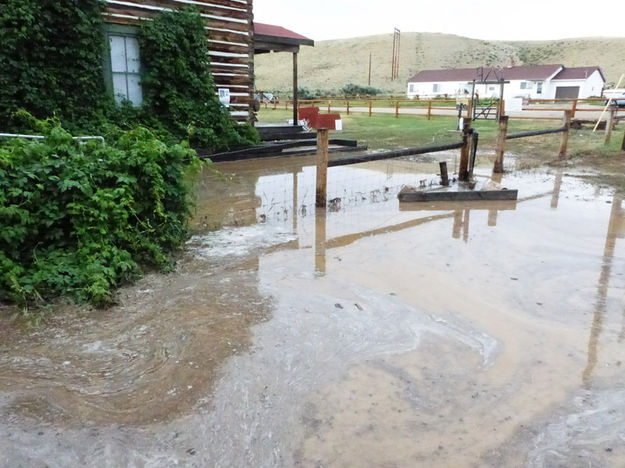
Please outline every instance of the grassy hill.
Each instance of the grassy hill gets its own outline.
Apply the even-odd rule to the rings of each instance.
[[[550,41],[522,42],[489,41],[436,33],[401,33],[400,78],[394,82],[390,80],[392,48],[392,34],[317,42],[315,48],[303,47],[299,58],[300,86],[313,90],[338,90],[348,83],[367,85],[370,52],[373,60],[371,85],[386,92],[405,93],[405,83],[416,72],[425,69],[560,63],[570,67],[600,65],[609,83],[614,84],[625,71],[625,38],[585,38]],[[289,92],[292,86],[292,62],[291,53],[256,55],[256,87],[260,90]]]

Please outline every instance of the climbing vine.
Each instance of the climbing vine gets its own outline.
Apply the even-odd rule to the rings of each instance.
[[[85,127],[93,124],[110,100],[106,95],[103,78],[102,59],[102,3],[98,0],[4,0],[0,5],[0,114],[3,123],[3,130],[21,130],[13,117],[16,110],[25,109],[38,118],[59,117],[71,127]]]
[[[231,117],[228,111],[220,102],[215,93],[215,84],[209,69],[209,58],[204,21],[195,8],[189,8],[179,11],[163,11],[152,21],[143,23],[140,36],[140,47],[145,72],[143,78],[145,109],[147,114],[162,123],[169,132],[180,137],[187,135],[194,146],[218,150],[225,150],[250,144],[257,141],[257,133],[248,125],[239,125]]]

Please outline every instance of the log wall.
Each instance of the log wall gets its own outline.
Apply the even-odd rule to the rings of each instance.
[[[197,6],[206,22],[207,37],[212,71],[217,87],[230,89],[231,99],[231,113],[239,122],[251,119],[254,87],[253,0],[106,0],[107,9],[105,15],[108,23],[137,25],[141,20],[149,19],[162,10],[171,10],[183,8],[190,5]]]

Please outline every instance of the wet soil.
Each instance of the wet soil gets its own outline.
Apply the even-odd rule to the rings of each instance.
[[[314,209],[314,168],[309,157],[220,164],[221,176],[207,170],[199,182],[194,232],[172,275],[152,274],[118,294],[118,305],[103,311],[63,305],[38,328],[8,321],[9,310],[0,310],[0,466],[282,466],[391,467],[436,466],[625,466],[625,243],[625,211],[620,193],[594,179],[598,172],[556,168],[513,171],[493,181],[519,190],[518,202],[400,204],[395,197],[402,187],[436,184],[437,160],[381,162],[329,170],[329,210]],[[478,177],[485,180],[491,176],[486,167],[478,169]]]

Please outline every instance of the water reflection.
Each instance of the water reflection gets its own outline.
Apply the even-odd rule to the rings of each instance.
[[[554,188],[551,203],[551,209],[557,209],[558,207],[559,199],[562,185],[563,175],[563,169],[559,169],[555,177],[554,184]]]
[[[618,195],[613,198],[609,221],[605,241],[600,274],[597,287],[596,299],[596,303],[594,307],[593,318],[588,345],[588,357],[587,364],[582,375],[583,381],[586,386],[591,386],[593,377],[598,361],[599,348],[601,335],[604,327],[605,316],[607,311],[609,286],[617,239],[621,238],[625,238],[625,220],[624,211],[622,207],[622,196]],[[621,331],[621,338],[623,335],[623,331]]]
[[[326,247],[327,237],[326,239],[327,231],[327,212],[326,208],[316,208],[315,255],[315,274],[322,276],[326,274]]]
[[[338,212],[314,207],[314,170],[300,159],[220,164],[231,180],[208,174],[201,182],[193,238],[174,276],[152,276],[121,293],[120,304],[109,312],[68,314],[38,336],[13,337],[0,343],[0,463],[25,466],[56,459],[59,466],[77,465],[105,454],[111,465],[285,466],[326,464],[400,466],[410,460],[454,466],[475,465],[488,450],[496,459],[509,448],[508,435],[550,412],[580,388],[580,371],[587,386],[596,381],[600,346],[608,344],[608,295],[617,239],[624,236],[622,200],[614,197],[605,244],[596,231],[610,211],[602,200],[591,205],[592,189],[570,185],[563,175],[506,175],[506,182],[523,189],[519,202],[399,204],[395,193],[405,184],[427,179],[429,167],[397,162],[330,172],[330,199],[341,199]],[[595,299],[580,290],[586,277],[573,274],[597,275],[596,243],[604,252]],[[509,452],[511,466],[520,464],[532,441],[522,430],[520,448]],[[590,338],[584,314],[596,300]],[[36,436],[43,424],[55,430]],[[574,231],[561,229],[581,219]],[[224,226],[212,232],[215,218]]]

